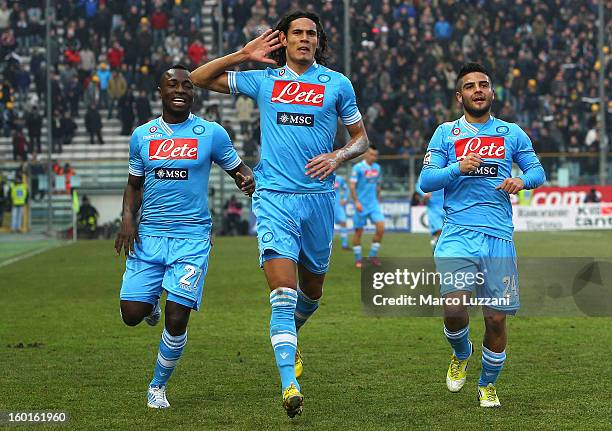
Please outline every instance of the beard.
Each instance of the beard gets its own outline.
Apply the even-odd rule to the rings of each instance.
[[[464,102],[463,105],[463,109],[471,116],[477,118],[481,117],[485,115],[490,112],[491,107],[492,103],[492,99],[486,105],[479,109],[474,108],[470,107]]]

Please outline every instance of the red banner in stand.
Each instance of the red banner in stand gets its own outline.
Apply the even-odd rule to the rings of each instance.
[[[533,206],[573,206],[584,203],[586,197],[592,189],[595,189],[597,194],[602,202],[612,202],[612,185],[601,186],[599,185],[584,185],[582,186],[560,187],[540,187],[534,190],[530,205]]]

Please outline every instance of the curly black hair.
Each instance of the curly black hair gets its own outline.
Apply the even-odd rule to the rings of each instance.
[[[327,37],[320,19],[317,14],[301,10],[297,10],[286,15],[279,21],[274,30],[278,30],[287,35],[291,22],[297,19],[303,18],[307,18],[313,21],[316,25],[318,40],[318,46],[315,53],[315,61],[320,64],[327,65],[327,59],[326,55],[327,49]],[[270,56],[280,65],[284,65],[286,62],[286,48],[283,47],[271,53]]]

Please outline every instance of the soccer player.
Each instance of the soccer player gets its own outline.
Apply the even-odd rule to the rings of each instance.
[[[208,207],[208,182],[211,165],[213,161],[233,177],[238,187],[247,195],[252,194],[255,187],[250,169],[244,165],[234,149],[227,133],[220,125],[202,119],[190,113],[194,98],[194,85],[185,66],[175,65],[163,74],[158,90],[162,101],[162,115],[135,129],[130,140],[129,175],[123,199],[122,224],[115,242],[115,250],[119,255],[124,248],[127,260],[120,295],[120,309],[123,320],[128,326],[135,326],[144,320],[153,327],[161,318],[160,297],[163,291],[167,292],[165,307],[165,325],[162,334],[153,377],[148,389],[147,403],[150,408],[166,408],[170,406],[166,397],[166,384],[182,354],[187,341],[187,326],[191,310],[199,310],[211,244],[211,219]],[[139,223],[135,220],[140,209]]]
[[[192,78],[197,86],[224,93],[243,94],[255,100],[259,106],[262,148],[260,161],[254,170],[257,186],[253,199],[253,210],[257,218],[257,230],[260,258],[270,290],[271,317],[270,336],[281,381],[283,405],[289,417],[302,413],[303,397],[296,376],[302,372],[301,354],[297,345],[297,331],[318,308],[325,276],[328,269],[334,228],[334,170],[344,162],[362,154],[368,148],[368,139],[350,79],[324,66],[327,38],[318,15],[308,12],[298,11],[282,17],[274,31],[268,30],[238,51],[205,64],[192,72]],[[348,130],[350,139],[342,149],[332,151],[339,116]],[[239,72],[229,71],[240,64],[249,61],[260,62],[281,67]]]
[[[443,206],[444,202],[444,190],[442,189],[429,193],[424,193],[420,187],[420,177],[416,187],[416,192],[422,197],[427,208],[428,223],[430,231],[431,237],[430,243],[433,251],[435,248],[442,230],[444,218],[444,210]]]
[[[345,206],[348,200],[350,192],[348,187],[343,177],[337,174],[334,184],[334,188],[336,193],[335,198],[335,205],[334,209],[335,223],[340,226],[340,231],[341,245],[344,250],[349,249],[348,244],[348,234],[347,230]]]
[[[381,191],[381,168],[377,162],[378,152],[375,146],[371,145],[367,151],[363,160],[353,166],[350,181],[351,196],[353,200],[355,208],[355,212],[353,216],[353,221],[355,232],[353,238],[353,249],[355,257],[355,266],[360,269],[362,265],[362,257],[361,238],[363,231],[368,219],[375,224],[376,231],[370,248],[369,257],[371,263],[376,266],[381,265],[377,255],[384,232],[384,216],[381,211],[379,203]]]
[[[456,100],[463,105],[464,115],[460,119],[442,124],[436,130],[429,144],[421,174],[421,189],[426,192],[444,189],[445,221],[434,254],[439,272],[461,276],[476,281],[465,286],[441,283],[441,295],[445,298],[459,298],[459,305],[444,305],[444,332],[453,350],[447,374],[447,387],[452,392],[458,392],[465,383],[468,361],[474,350],[469,337],[469,320],[465,302],[474,291],[479,298],[504,299],[494,306],[483,307],[485,331],[482,347],[482,369],[478,385],[478,398],[482,407],[500,407],[495,384],[506,358],[506,314],[515,314],[519,307],[518,278],[513,238],[512,209],[509,195],[540,186],[545,180],[545,173],[533,149],[530,139],[518,125],[494,118],[490,112],[494,94],[490,75],[480,64],[468,63],[461,68],[456,81]],[[512,177],[511,170],[514,161],[524,173],[517,177]]]

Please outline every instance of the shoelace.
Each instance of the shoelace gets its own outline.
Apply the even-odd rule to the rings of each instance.
[[[155,399],[155,401],[160,402],[164,401],[165,395],[165,391],[163,388],[159,387],[157,388],[152,388],[152,392]]]
[[[495,388],[491,386],[487,386],[485,389],[485,396],[487,400],[487,401],[494,402],[496,398],[496,392]]]
[[[455,356],[453,355],[451,359],[451,376],[454,380],[455,379],[459,378],[460,370],[461,372],[460,363],[461,361]]]

